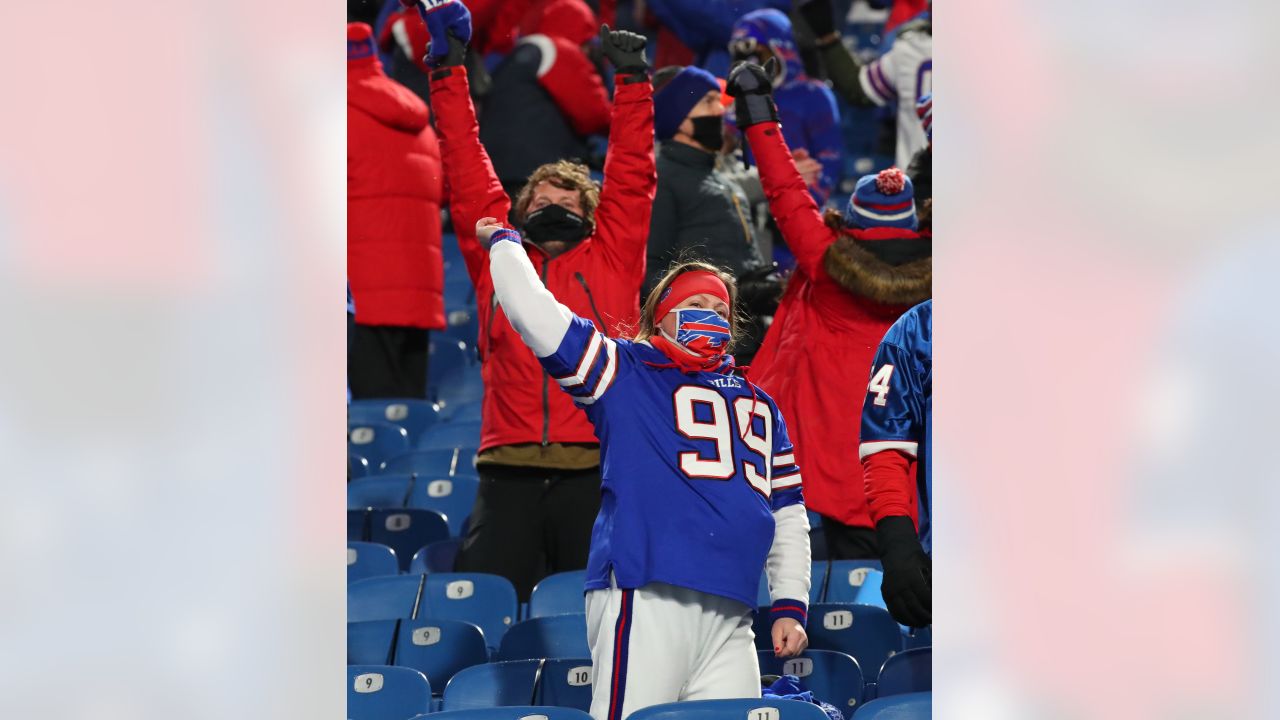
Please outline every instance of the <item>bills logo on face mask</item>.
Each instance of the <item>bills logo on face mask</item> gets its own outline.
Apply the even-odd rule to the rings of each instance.
[[[712,310],[697,308],[676,309],[676,342],[699,355],[710,356],[718,355],[724,352],[730,338],[730,323]]]

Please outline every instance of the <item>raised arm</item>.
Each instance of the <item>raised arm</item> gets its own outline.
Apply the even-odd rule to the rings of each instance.
[[[654,144],[652,87],[644,54],[644,37],[624,31],[610,31],[606,24],[601,29],[601,38],[605,53],[617,70],[610,132],[600,202],[595,214],[597,228],[593,241],[604,252],[613,268],[625,272],[638,288],[644,277],[646,248],[656,184]]]
[[[431,35],[429,62],[436,67],[431,76],[431,98],[441,145],[443,166],[450,189],[450,205],[455,231],[472,282],[477,284],[484,273],[488,257],[484,248],[476,242],[474,230],[477,221],[484,217],[506,218],[511,205],[479,137],[478,121],[471,99],[466,70],[462,65],[470,32],[470,16],[465,6],[455,0],[433,0],[419,6]]]
[[[481,242],[491,242],[489,268],[497,298],[509,322],[558,385],[580,405],[594,404],[610,388],[617,374],[618,362],[617,344],[595,328],[591,322],[577,316],[556,300],[539,279],[515,231],[496,225],[494,218],[483,218],[477,233]]]
[[[827,74],[837,92],[850,104],[860,106],[883,105],[885,101],[869,96],[865,90],[861,79],[863,67],[841,41],[836,25],[831,0],[800,0],[797,4],[802,18],[812,31],[827,70]]]
[[[735,110],[738,126],[743,129],[760,170],[760,177],[771,211],[788,246],[796,256],[798,264],[813,277],[821,274],[823,253],[835,237],[835,232],[825,225],[820,212],[795,164],[795,160],[782,135],[771,93],[770,75],[760,66],[753,63],[742,63],[731,75],[728,82],[728,93],[735,97]]]

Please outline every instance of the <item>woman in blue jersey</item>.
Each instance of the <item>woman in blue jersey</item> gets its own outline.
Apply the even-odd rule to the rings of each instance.
[[[734,330],[736,290],[731,276],[703,263],[681,263],[668,272],[648,296],[634,340],[611,338],[558,302],[541,283],[513,231],[486,217],[477,224],[477,237],[490,245],[490,271],[501,310],[553,379],[583,407],[602,445],[602,506],[593,529],[585,586],[588,635],[594,665],[592,715],[596,720],[621,720],[639,707],[682,700],[760,696],[759,669],[751,627],[760,575],[767,572],[771,598],[772,638],[775,654],[789,658],[808,645],[804,628],[810,579],[809,531],[793,449],[777,405],[736,370],[729,351]]]

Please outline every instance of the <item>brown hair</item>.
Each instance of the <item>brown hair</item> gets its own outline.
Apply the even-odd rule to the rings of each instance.
[[[738,291],[735,277],[728,272],[703,261],[677,258],[669,267],[660,280],[647,296],[641,309],[639,328],[634,337],[635,341],[645,341],[657,333],[657,323],[653,317],[663,293],[680,274],[692,271],[705,271],[716,275],[725,284],[729,297],[730,338],[726,351],[731,350],[734,344],[739,338],[739,328],[745,320],[739,314],[737,299]]]
[[[554,186],[563,190],[578,190],[586,228],[586,236],[590,236],[594,231],[594,212],[599,202],[600,186],[590,177],[588,166],[567,160],[560,160],[555,162],[545,164],[535,169],[515,199],[514,208],[514,218],[517,224],[522,225],[526,218],[528,208],[533,199],[534,188],[542,182],[549,182]]]
[[[925,199],[918,212],[919,232],[931,232],[932,226],[932,197]]]
[[[828,207],[822,212],[822,218],[824,223],[827,227],[837,231],[845,229],[843,216],[840,210]]]

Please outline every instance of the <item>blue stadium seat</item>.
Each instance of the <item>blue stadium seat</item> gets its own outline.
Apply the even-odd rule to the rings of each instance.
[[[454,338],[469,344],[477,342],[479,331],[479,318],[473,302],[470,307],[463,309],[451,309],[446,315],[446,326],[442,332],[447,338]]]
[[[423,399],[389,399],[369,399],[352,401],[348,407],[348,421],[361,424],[376,422],[385,422],[394,424],[406,430],[411,446],[426,428],[437,423],[440,419],[439,409],[435,404]]]
[[[472,623],[436,618],[420,618],[416,620],[401,620],[396,637],[394,665],[408,667],[424,673],[439,694],[456,673],[467,667],[487,663],[488,652],[482,631]]]
[[[399,426],[385,422],[348,422],[349,452],[355,452],[366,458],[372,466],[379,465],[383,460],[408,451],[410,446],[407,432]]]
[[[427,716],[423,716],[422,720],[544,720],[590,720],[590,716],[582,710],[565,707],[537,706],[508,706],[439,712]]]
[[[474,312],[476,305],[476,298],[474,288],[469,277],[464,273],[459,276],[446,276],[443,289],[443,297],[446,314],[459,310],[469,310]]]
[[[350,720],[405,720],[431,710],[431,689],[427,678],[418,671],[406,668],[378,665],[350,665],[348,669],[349,684],[348,688],[346,717]]]
[[[460,536],[432,543],[418,550],[410,562],[409,573],[416,574],[446,572],[453,572],[457,554],[462,541]]]
[[[844,603],[863,602],[857,598],[870,572],[878,572],[880,565],[879,560],[831,560],[826,582],[826,593],[813,601],[831,603]],[[883,606],[882,603],[871,603]]]
[[[822,516],[814,510],[807,510],[807,514],[809,523],[811,529],[820,528],[822,527]]]
[[[366,458],[355,453],[349,453],[348,475],[350,479],[368,476],[370,472],[370,464]]]
[[[372,543],[353,541],[347,541],[347,582],[350,583],[370,577],[385,575],[397,575],[400,571],[394,550],[388,546]]]
[[[868,568],[860,586],[859,586],[852,602],[887,608],[882,593],[883,571]]]
[[[905,646],[906,650],[925,647],[931,647],[931,627],[923,628],[909,628],[904,632]]]
[[[394,620],[354,622],[347,623],[347,665],[393,665],[392,648],[398,621]]]
[[[584,598],[586,570],[578,570],[559,573],[548,576],[539,581],[532,591],[529,602],[529,617],[539,617],[561,614],[585,613],[585,602]]]
[[[349,510],[347,514],[347,537],[348,541],[362,542],[366,540],[369,534],[368,521],[369,523],[368,513],[363,510],[354,511]]]
[[[536,700],[536,686],[541,660],[506,661],[473,666],[460,671],[446,685],[443,695],[442,710],[447,711],[506,706],[528,706]]]
[[[899,626],[885,609],[866,605],[833,603],[810,605],[807,629],[811,649],[835,650],[853,656],[864,670],[864,682],[874,681],[874,674],[889,656],[903,650],[903,638]]]
[[[533,617],[517,623],[509,629],[503,637],[497,656],[498,660],[514,660],[540,658],[568,658],[589,657],[591,653],[588,643],[585,613]]]
[[[581,658],[568,658],[546,659],[538,684],[537,705],[575,708],[589,713],[591,699],[593,671],[591,658],[585,656]]]
[[[447,420],[450,422],[480,422],[482,418],[482,403],[476,402],[472,403],[452,404],[450,408]]]
[[[470,622],[480,627],[484,633],[487,646],[492,649],[498,648],[504,635],[517,618],[518,604],[515,588],[507,579],[496,575],[477,573],[438,573],[427,575],[419,617],[432,617]]]
[[[824,579],[826,571],[826,562],[813,561],[811,567],[811,575],[808,599],[810,604],[818,602],[822,590],[824,586]],[[761,607],[766,607],[772,605],[772,603],[768,581],[767,569],[761,576],[758,587],[757,605]]]
[[[461,534],[463,522],[473,508],[478,490],[478,480],[468,476],[449,477],[402,475],[381,475],[353,481],[347,485],[348,507],[354,509],[366,507],[383,508],[411,507],[434,510],[444,515],[448,523],[450,535],[456,537]]]
[[[758,651],[761,674],[792,675],[798,676],[806,688],[812,691],[815,697],[830,703],[839,709],[845,718],[849,718],[863,700],[864,681],[862,672],[856,660],[847,654],[828,650],[807,650],[797,657],[784,659],[776,657],[771,649]]]
[[[931,692],[897,695],[871,700],[856,712],[853,720],[930,720],[932,716]]]
[[[384,544],[394,549],[402,571],[407,571],[412,555],[420,548],[430,543],[445,539],[450,536],[448,523],[441,514],[433,510],[412,508],[366,510],[370,516],[368,541]]]
[[[456,372],[446,376],[436,391],[436,396],[446,410],[449,406],[478,403],[483,400],[483,382],[478,364],[477,366],[464,366]]]
[[[421,476],[438,477],[452,477],[458,475],[476,477],[477,473],[474,464],[474,450],[467,454],[458,448],[415,451],[398,455],[382,463],[374,474],[417,474]]]
[[[877,682],[877,697],[885,697],[902,694],[931,691],[931,647],[908,650],[897,654],[887,659],[879,671]]]
[[[443,449],[478,446],[481,435],[480,422],[450,422],[437,425],[427,430],[418,442],[417,449],[422,450]]]
[[[438,388],[445,379],[470,363],[466,348],[467,344],[456,339],[433,332],[430,337],[428,349],[428,388]]]
[[[350,584],[347,593],[347,622],[409,618],[430,618],[459,620],[477,625],[484,633],[487,646],[496,650],[507,629],[515,620],[518,606],[514,588],[508,580],[499,576],[476,573],[439,573],[428,575],[406,575],[370,578]]]
[[[347,589],[347,623],[370,621],[394,620],[414,617],[414,610],[418,607],[418,618],[427,616],[420,608],[419,596],[426,579],[424,575],[399,575],[370,578],[350,584]]]
[[[827,716],[816,704],[793,700],[757,698],[741,699],[687,701],[662,704],[640,709],[628,716],[628,720],[755,720],[758,714],[754,712],[763,708],[774,708],[778,713],[770,720],[827,720]]]

